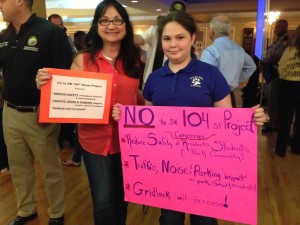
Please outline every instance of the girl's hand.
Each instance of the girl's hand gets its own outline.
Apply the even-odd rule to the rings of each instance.
[[[259,106],[261,105],[257,105],[251,108],[255,109],[254,112],[254,120],[256,125],[259,126],[265,125],[264,124],[267,120],[267,116],[264,112],[264,109],[261,107]]]

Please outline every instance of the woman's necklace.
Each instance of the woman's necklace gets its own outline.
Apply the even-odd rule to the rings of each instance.
[[[103,57],[107,59],[107,60],[111,62],[115,62],[116,58],[112,58],[107,56],[102,53]]]

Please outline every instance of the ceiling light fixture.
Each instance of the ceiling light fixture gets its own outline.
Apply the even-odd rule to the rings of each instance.
[[[271,12],[265,13],[265,15],[266,21],[270,24],[268,25],[272,25],[272,23],[277,21],[280,15],[280,12],[278,11],[273,12],[275,11],[269,11]]]

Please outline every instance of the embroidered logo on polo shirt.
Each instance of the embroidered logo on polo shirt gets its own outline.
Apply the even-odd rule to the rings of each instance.
[[[191,87],[201,87],[201,80],[202,80],[204,79],[200,76],[195,76],[190,78],[191,82]]]
[[[36,45],[37,43],[37,38],[35,36],[31,36],[28,40],[28,46],[32,46],[31,47]]]
[[[28,40],[27,45],[29,46],[24,46],[24,50],[38,52],[38,48],[37,47],[33,47],[37,45],[38,41],[36,37],[35,36],[31,36]]]

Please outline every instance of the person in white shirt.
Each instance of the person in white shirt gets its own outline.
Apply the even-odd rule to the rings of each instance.
[[[256,65],[250,55],[247,54],[243,48],[231,40],[229,36],[231,32],[231,19],[225,15],[221,14],[212,18],[210,24],[210,30],[209,32],[211,40],[213,40],[213,44],[204,49],[201,56],[200,60],[204,62],[208,63],[217,67],[224,76],[231,90],[231,98],[233,107],[236,107],[235,99],[233,91],[238,86],[240,82],[247,80],[253,73],[256,69]]]

